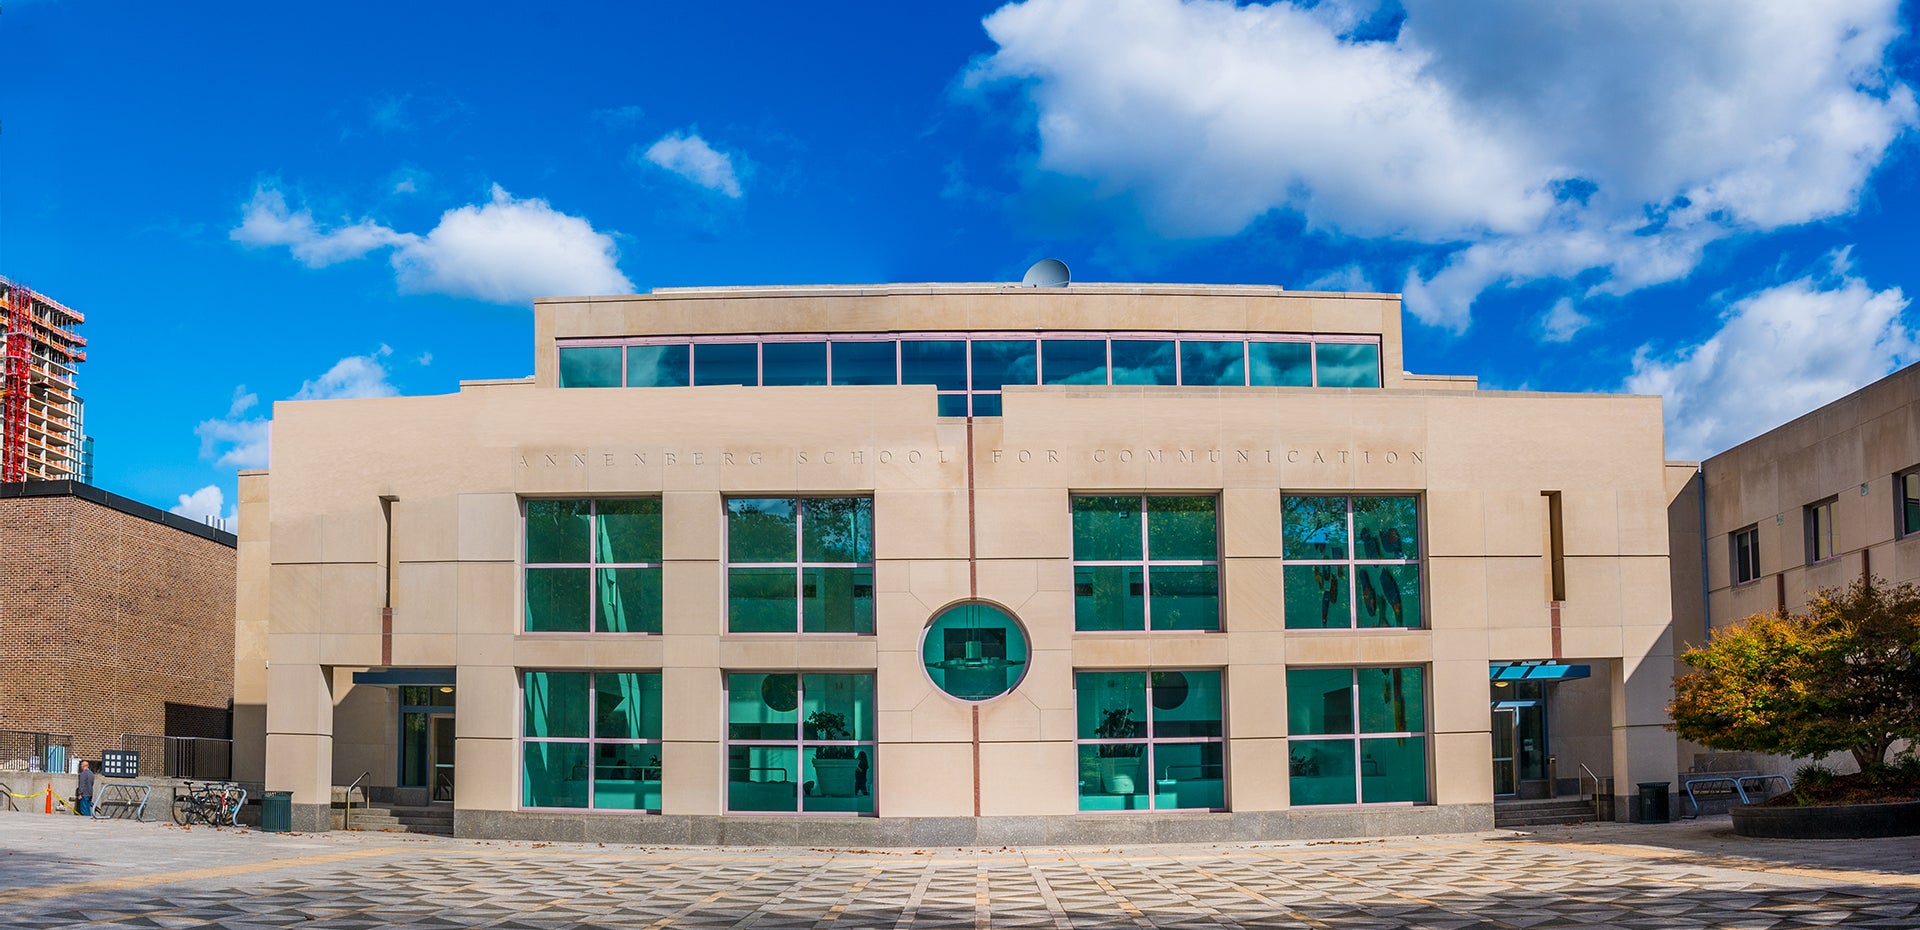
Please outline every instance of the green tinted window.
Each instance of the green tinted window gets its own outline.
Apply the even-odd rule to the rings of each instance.
[[[1331,734],[1349,734],[1354,732],[1353,675],[1350,668],[1326,669],[1295,669],[1287,669],[1288,733],[1292,736]]]
[[[600,673],[595,675],[595,703],[596,737],[602,739],[635,740],[659,740],[661,736],[662,703],[660,674],[622,673]]]
[[[1317,379],[1320,387],[1381,387],[1379,345],[1373,344],[1319,343],[1316,347]]]
[[[872,526],[872,498],[729,499],[728,503],[728,542],[729,632],[759,632],[869,633],[873,632]]]
[[[521,675],[523,725],[521,755],[522,805],[529,807],[590,808],[609,810],[659,810],[661,794],[661,675],[656,672],[575,672],[527,671]]]
[[[660,387],[685,386],[689,384],[689,345],[632,346],[627,349],[627,385],[631,387]]]
[[[1360,732],[1367,733],[1423,732],[1425,728],[1425,707],[1422,669],[1418,667],[1395,667],[1391,668],[1363,668],[1358,671],[1358,688]]]
[[[594,387],[620,387],[622,383],[622,362],[623,350],[617,346],[604,347],[564,348],[559,349],[559,386],[563,388]]]
[[[1217,558],[1216,498],[1209,496],[1147,496],[1146,501],[1149,557],[1155,560],[1213,560]]]
[[[661,500],[656,499],[603,500],[596,503],[595,531],[599,562],[610,563],[657,562],[661,560],[662,537]]]
[[[634,567],[630,568],[599,568],[595,570],[598,580],[595,632],[624,633],[660,633],[662,628],[662,569],[657,567]]]
[[[1139,560],[1143,558],[1140,504],[1139,496],[1110,497],[1092,496],[1077,496],[1072,498],[1074,559],[1084,561],[1116,561]]]
[[[551,672],[529,671],[523,675],[523,734],[527,737],[554,738],[589,738],[590,674],[582,672]]]
[[[659,499],[612,499],[596,501],[566,500],[527,500],[524,629],[529,632],[577,632],[660,633],[663,596],[661,584],[661,520]]]
[[[1291,669],[1287,670],[1290,784],[1292,805],[1425,802],[1429,783],[1425,734],[1424,669],[1420,667]]]
[[[727,717],[727,807],[731,812],[791,811],[871,814],[875,787],[874,700],[873,675],[860,673],[778,674],[735,674],[728,676]]]
[[[873,502],[871,498],[809,498],[802,501],[804,531],[803,560],[807,562],[847,563],[872,561],[872,512]]]
[[[1304,342],[1251,342],[1249,346],[1249,384],[1264,386],[1312,386],[1312,345]]]
[[[1113,630],[1214,630],[1220,628],[1216,498],[1208,496],[1149,495],[1105,496],[1074,496],[1071,501],[1074,549],[1076,629],[1086,631]]]
[[[728,512],[728,550],[730,562],[791,562],[796,561],[798,517],[797,501],[793,499],[732,499],[727,502]]]
[[[1221,674],[1218,670],[1078,671],[1075,677],[1080,809],[1090,811],[1195,809],[1224,809],[1224,757]]]
[[[583,500],[528,500],[526,504],[527,512],[526,535],[526,559],[529,564],[584,563],[589,561],[591,537],[591,503]]]
[[[525,629],[529,632],[587,632],[591,627],[592,609],[590,579],[591,568],[527,568],[525,574]]]
[[[1380,496],[1285,496],[1282,501],[1283,556],[1289,563],[1283,569],[1285,624],[1290,629],[1361,628],[1416,628],[1424,625],[1420,541],[1419,499],[1409,495]]]

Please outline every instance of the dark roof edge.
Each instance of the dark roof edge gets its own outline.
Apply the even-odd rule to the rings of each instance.
[[[0,499],[51,497],[76,497],[104,506],[115,511],[162,525],[232,548],[237,548],[237,535],[74,480],[53,480],[0,483]]]

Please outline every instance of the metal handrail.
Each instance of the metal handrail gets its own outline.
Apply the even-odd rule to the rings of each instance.
[[[350,830],[351,802],[352,791],[371,773],[363,770],[363,773],[347,786],[345,792],[345,806],[342,819],[342,831]]]
[[[1611,785],[1612,776],[1608,776],[1605,782],[1587,766],[1583,763],[1578,763],[1582,776],[1579,782],[1581,794],[1584,800],[1586,779],[1592,779],[1594,783],[1593,808],[1595,819],[1602,821],[1611,819],[1609,811],[1602,811],[1603,792],[1612,793],[1606,789]]]

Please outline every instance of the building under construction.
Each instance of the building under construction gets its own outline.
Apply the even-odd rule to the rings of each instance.
[[[74,332],[85,318],[71,309],[16,282],[0,277],[0,357],[0,371],[0,483],[36,480],[76,480],[91,483],[91,447],[83,426],[83,402],[76,392],[76,366],[85,360],[86,339]]]

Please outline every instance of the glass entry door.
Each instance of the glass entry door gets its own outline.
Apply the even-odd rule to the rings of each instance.
[[[1494,790],[1495,797],[1508,797],[1518,795],[1518,762],[1516,750],[1517,712],[1514,708],[1495,708],[1492,712],[1492,758]]]
[[[453,802],[454,796],[455,716],[448,714],[429,715],[431,770],[431,802]]]

